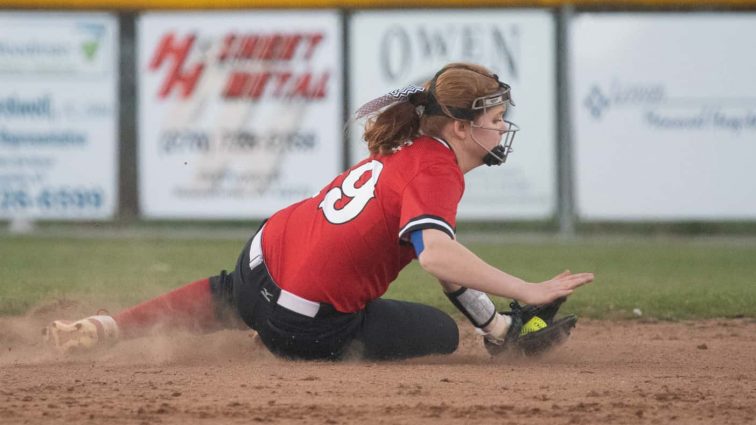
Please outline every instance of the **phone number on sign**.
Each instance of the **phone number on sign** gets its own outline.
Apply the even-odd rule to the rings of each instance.
[[[95,210],[103,207],[104,193],[101,188],[46,188],[34,193],[24,190],[0,189],[0,211],[14,211],[35,209],[41,211],[70,211]]]

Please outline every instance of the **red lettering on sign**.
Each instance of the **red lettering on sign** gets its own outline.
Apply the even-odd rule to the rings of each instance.
[[[221,63],[225,62],[228,59],[235,40],[236,40],[235,34],[231,33],[225,36],[223,41],[223,45],[220,52],[218,56],[218,61]]]
[[[307,34],[293,33],[251,34],[239,35],[231,33],[225,36],[223,46],[218,56],[219,63],[234,59],[250,61],[256,60],[263,61],[291,61],[297,58],[309,61],[324,38],[323,33],[311,33]]]
[[[318,33],[314,34],[310,34],[308,37],[308,44],[309,42],[308,48],[305,54],[305,57],[308,61],[312,57],[316,48],[320,43],[324,37],[322,33]]]
[[[293,74],[289,71],[277,72],[253,72],[235,71],[230,74],[223,92],[223,96],[228,99],[247,99],[256,101],[266,96],[278,98],[323,99],[326,95],[330,75],[327,71],[319,75],[308,72],[299,74]]]
[[[286,84],[290,79],[292,75],[291,72],[282,72],[276,75],[275,88],[272,94],[275,97],[280,97],[284,95],[284,91]]]
[[[172,61],[164,82],[159,90],[158,95],[161,98],[166,98],[177,87],[180,91],[180,96],[185,99],[192,94],[201,75],[204,68],[204,64],[200,63],[194,65],[185,70],[184,65],[196,38],[194,34],[187,35],[183,41],[177,42],[173,33],[170,33],[163,36],[149,65],[149,69],[153,71],[159,69],[167,61]]]
[[[285,37],[282,48],[281,54],[281,58],[287,61],[291,60],[303,36],[299,34],[293,34]]]
[[[327,71],[321,75],[321,76],[316,82],[313,86],[313,88],[310,94],[310,98],[315,99],[321,99],[325,97],[327,93],[327,87],[330,75]]]

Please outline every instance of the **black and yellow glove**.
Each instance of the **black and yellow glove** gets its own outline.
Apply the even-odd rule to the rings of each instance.
[[[568,338],[577,321],[577,317],[573,315],[568,315],[559,319],[554,319],[565,298],[559,298],[551,303],[542,305],[530,305],[522,306],[515,300],[510,305],[511,311],[501,313],[511,317],[511,324],[504,339],[498,339],[488,336],[484,336],[484,345],[491,356],[497,356],[505,352],[510,352],[530,356],[535,356],[547,352],[564,343]]]

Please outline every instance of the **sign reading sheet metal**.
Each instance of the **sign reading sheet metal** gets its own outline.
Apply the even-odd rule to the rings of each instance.
[[[114,17],[103,14],[70,14],[0,13],[0,219],[106,219],[114,214],[117,202],[117,103],[117,22]]]
[[[619,15],[581,14],[574,21],[571,34],[573,91],[573,114],[576,118],[575,143],[577,207],[581,218],[589,220],[719,220],[756,218],[756,168],[753,164],[756,157],[756,62],[756,14],[623,14]]]
[[[145,14],[138,23],[140,94],[139,129],[140,203],[143,214],[149,217],[262,218],[289,204],[313,195],[341,170],[342,144],[342,114],[340,17],[334,11],[292,12],[257,11],[245,13],[221,13]]]
[[[517,106],[509,108],[506,118],[522,127],[514,141],[514,152],[502,167],[481,167],[467,174],[465,194],[459,209],[459,217],[467,219],[498,219],[502,218],[541,219],[552,217],[555,212],[556,198],[555,119],[555,27],[553,15],[545,11],[534,11],[492,9],[471,11],[461,10],[435,10],[360,12],[354,14],[350,22],[350,109],[354,111],[365,102],[411,83],[420,84],[431,79],[440,68],[451,62],[472,62],[488,67],[512,87],[512,95]],[[357,123],[351,127],[351,152],[353,162],[363,158],[368,152],[362,137],[363,123]]]

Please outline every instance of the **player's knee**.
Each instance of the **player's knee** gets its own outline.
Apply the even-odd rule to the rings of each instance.
[[[367,357],[383,359],[399,359],[434,354],[449,354],[455,351],[459,344],[459,332],[456,322],[447,314],[436,308],[421,304],[390,300],[377,300],[368,304],[362,331],[362,337]]]
[[[429,326],[436,326],[438,329],[433,333],[437,334],[435,351],[439,354],[450,354],[457,350],[459,343],[459,330],[455,321],[447,314],[440,312],[438,322],[429,324]]]
[[[222,270],[219,275],[209,277],[210,288],[213,298],[217,303],[227,303],[232,295],[233,284],[229,274],[224,270]]]
[[[233,285],[233,278],[232,274],[228,274],[225,270],[222,270],[219,275],[213,276],[209,278],[211,292],[214,304],[215,312],[217,319],[224,323],[229,322],[236,318]]]

